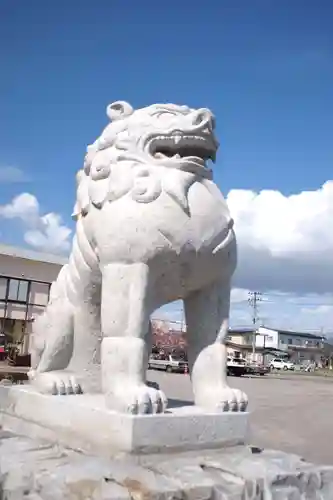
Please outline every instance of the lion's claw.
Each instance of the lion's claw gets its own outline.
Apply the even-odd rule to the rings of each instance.
[[[141,385],[128,387],[125,391],[124,388],[120,391],[113,394],[113,402],[112,406],[119,411],[132,414],[156,414],[165,412],[167,405],[167,398],[161,390],[143,384]]]
[[[83,393],[82,388],[79,382],[78,382],[73,374],[63,371],[41,372],[31,370],[28,374],[30,380],[32,384],[36,386],[41,392],[54,395],[77,395]]]

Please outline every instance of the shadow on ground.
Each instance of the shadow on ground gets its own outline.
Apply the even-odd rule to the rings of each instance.
[[[185,406],[193,406],[194,404],[192,401],[179,399],[170,399],[169,397],[168,402],[168,408],[177,408]]]

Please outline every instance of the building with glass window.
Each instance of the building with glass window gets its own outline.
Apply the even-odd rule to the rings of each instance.
[[[51,283],[55,280],[63,264],[67,262],[66,258],[23,249],[0,245],[0,321],[1,325],[0,334],[0,342],[20,344],[21,353],[27,353],[29,349],[29,335],[31,331],[31,326],[36,316],[42,312],[48,301]]]

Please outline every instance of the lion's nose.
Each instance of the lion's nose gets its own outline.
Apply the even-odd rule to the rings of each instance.
[[[213,130],[215,127],[215,121],[214,117],[212,113],[209,109],[205,108],[201,108],[193,112],[192,117],[192,121],[193,125],[198,126],[207,126],[207,125]]]

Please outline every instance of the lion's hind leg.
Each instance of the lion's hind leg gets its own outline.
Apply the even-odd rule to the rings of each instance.
[[[73,330],[74,311],[72,305],[67,301],[60,300],[55,303],[49,304],[43,316],[39,318],[35,325],[33,336],[36,340],[36,347],[32,351],[32,368],[28,374],[31,383],[44,393],[56,394],[73,393],[79,393],[80,389],[70,375],[65,375],[65,371],[71,359],[73,351],[74,329]],[[43,348],[38,343],[38,339],[45,338]]]
[[[78,393],[82,391],[71,375],[66,373],[69,364],[73,354],[74,338],[74,320],[75,308],[68,296],[69,265],[67,264],[61,270],[56,281],[51,286],[49,302],[42,316],[37,319],[33,329],[31,355],[32,353],[32,368],[28,374],[31,383],[42,393],[55,394],[67,394]]]

